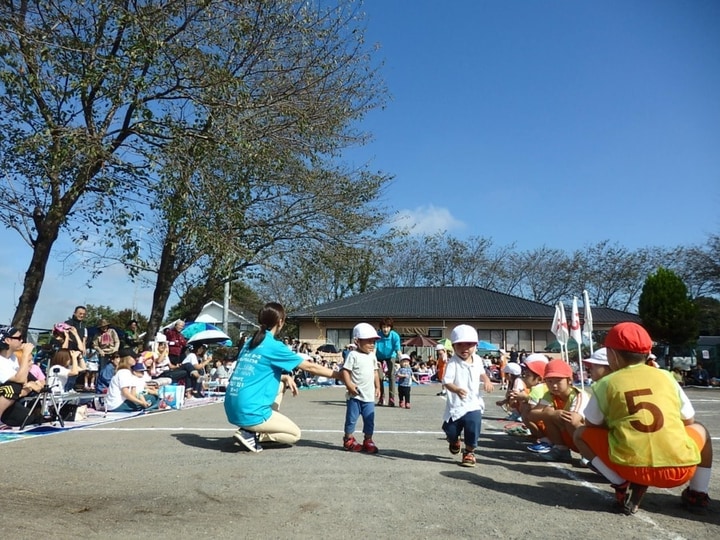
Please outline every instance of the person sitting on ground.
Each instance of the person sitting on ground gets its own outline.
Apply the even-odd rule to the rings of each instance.
[[[685,384],[684,377],[682,371],[677,367],[676,367],[672,369],[672,373],[673,377],[680,386],[684,386]]]
[[[521,415],[519,411],[519,404],[517,398],[513,394],[527,393],[527,386],[521,376],[522,369],[519,363],[508,363],[504,369],[508,377],[508,387],[504,399],[496,402],[496,405],[500,406],[510,414],[505,420],[516,422],[521,421]]]
[[[45,383],[35,380],[29,373],[32,362],[34,346],[30,343],[26,343],[19,329],[11,326],[0,328],[0,419],[6,426],[21,426],[30,413],[30,408],[20,403],[20,399],[43,389]],[[37,424],[47,421],[43,418],[41,409],[36,408],[28,423]]]
[[[136,389],[140,384],[137,377],[132,373],[131,369],[136,363],[131,350],[127,349],[120,352],[120,357],[115,375],[111,378],[106,397],[106,407],[109,412],[130,412],[148,409],[153,404],[143,397],[137,395]]]
[[[120,353],[115,351],[110,357],[108,363],[102,371],[98,375],[96,381],[96,393],[106,393],[110,384],[110,382],[116,371],[118,363],[120,359]]]
[[[168,346],[166,341],[158,341],[156,346],[155,359],[156,372],[160,375],[171,368],[171,364],[169,358],[168,350]]]
[[[48,368],[47,377],[47,384],[54,393],[61,393],[70,391],[74,386],[72,382],[81,371],[78,359],[81,355],[80,351],[65,349],[61,349],[55,352]]]
[[[545,438],[545,426],[541,420],[533,421],[529,413],[539,402],[548,391],[547,385],[543,381],[544,373],[548,360],[546,356],[538,353],[534,353],[526,357],[526,361],[521,364],[521,376],[528,390],[527,392],[511,392],[511,397],[517,404],[518,412],[523,421],[523,427],[512,426],[507,429],[507,433],[513,435],[528,436],[536,444],[542,442],[549,443],[549,439]]]
[[[191,388],[193,397],[202,397],[203,384],[206,379],[206,366],[211,364],[212,356],[207,353],[207,345],[203,344],[195,345],[190,343],[186,347],[186,355],[183,360],[182,364],[191,366],[193,371],[198,374],[194,379],[194,383]]]
[[[571,458],[571,450],[578,451],[573,439],[574,431],[584,423],[583,412],[587,404],[589,397],[586,392],[573,386],[573,371],[570,365],[560,359],[549,361],[545,368],[544,380],[549,390],[536,406],[529,413],[530,420],[535,422],[542,421],[545,427],[545,435],[550,443],[542,442],[531,446],[527,449],[539,454],[545,459],[552,461],[560,461],[569,462]]]
[[[135,388],[135,393],[138,398],[143,399],[151,405],[143,410],[156,410],[159,406],[158,385],[156,381],[149,378],[145,364],[141,361],[137,361],[131,368],[131,372],[136,379],[137,386]]]
[[[690,371],[690,375],[687,379],[687,383],[692,385],[703,386],[709,386],[710,382],[709,372],[703,367],[702,363],[698,362],[694,368]]]
[[[692,512],[705,513],[709,505],[708,491],[713,458],[711,439],[706,427],[694,421],[695,411],[686,394],[667,371],[647,366],[645,362],[653,343],[647,331],[637,323],[625,322],[615,326],[606,334],[605,343],[611,373],[603,378],[594,386],[593,395],[585,411],[586,426],[576,430],[575,439],[582,454],[614,487],[617,508],[626,515],[636,513],[648,486],[671,488],[690,482],[681,495],[682,504]]]

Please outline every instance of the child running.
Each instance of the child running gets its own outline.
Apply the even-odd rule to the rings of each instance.
[[[375,343],[379,336],[373,326],[367,323],[358,323],[353,330],[353,338],[357,348],[350,351],[343,365],[341,372],[342,379],[347,388],[346,399],[346,412],[344,430],[343,448],[347,451],[356,452],[363,451],[374,454],[379,451],[372,438],[374,432],[375,400],[380,398],[380,381],[378,371],[378,364],[375,354]],[[359,416],[363,417],[363,426],[364,440],[361,445],[354,437],[355,427]]]
[[[709,503],[708,490],[711,476],[712,448],[708,432],[704,426],[694,421],[695,411],[686,395],[669,372],[645,364],[653,343],[646,330],[636,323],[626,322],[614,326],[604,340],[611,372],[595,384],[593,395],[586,409],[586,426],[578,429],[574,437],[583,456],[591,462],[592,466],[610,481],[615,490],[617,508],[627,516],[637,511],[648,486],[671,488],[690,482],[681,495],[682,504],[692,512],[706,513]]]
[[[446,406],[443,418],[444,422],[442,428],[446,434],[450,452],[455,455],[461,452],[460,435],[464,432],[465,449],[462,457],[461,466],[474,467],[476,463],[474,452],[481,429],[482,414],[485,408],[480,387],[482,382],[485,392],[493,392],[493,385],[486,373],[481,358],[475,354],[478,342],[477,330],[468,325],[459,325],[453,329],[450,337],[455,354],[448,361],[442,381],[447,392]]]

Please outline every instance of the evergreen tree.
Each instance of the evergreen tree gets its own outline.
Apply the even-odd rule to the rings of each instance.
[[[654,339],[667,344],[679,345],[688,344],[697,340],[698,334],[698,319],[697,308],[688,294],[687,287],[673,271],[660,267],[657,272],[648,276],[643,287],[638,306],[640,316],[646,328]]]

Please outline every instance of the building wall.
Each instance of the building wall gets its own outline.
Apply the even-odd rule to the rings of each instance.
[[[418,334],[435,339],[449,338],[453,328],[460,324],[469,324],[479,330],[502,330],[505,337],[508,330],[528,330],[542,332],[549,332],[551,323],[550,319],[546,323],[535,321],[483,321],[451,320],[432,320],[424,321],[399,319],[394,321],[394,329],[404,337],[410,337]],[[299,338],[301,342],[308,342],[313,350],[320,345],[328,342],[328,329],[343,329],[350,332],[357,322],[368,322],[377,328],[378,321],[352,321],[334,320],[328,323],[321,321],[303,321],[299,323]],[[331,339],[329,340],[341,349],[350,339],[342,339],[337,342]],[[428,335],[429,329],[442,328],[441,336]],[[503,348],[509,349],[511,345],[503,341],[503,343],[493,342]],[[599,331],[610,329],[606,328],[594,328]]]

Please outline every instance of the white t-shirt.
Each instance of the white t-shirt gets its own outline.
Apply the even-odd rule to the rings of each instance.
[[[187,356],[183,359],[182,364],[186,364],[195,365],[199,363],[199,361],[197,355],[193,352],[191,352],[186,355]]]
[[[377,365],[377,360],[374,352],[369,354],[354,350],[349,353],[343,365],[343,369],[348,370],[351,376],[351,380],[358,388],[360,395],[353,397],[361,401],[368,402],[374,402],[375,396],[375,376]],[[346,392],[346,399],[352,398],[353,396]]]
[[[481,390],[482,376],[485,372],[482,360],[478,355],[473,354],[470,362],[463,361],[460,357],[453,355],[446,366],[443,378],[443,384],[453,384],[467,391],[464,399],[454,392],[447,391],[445,411],[443,417],[443,421],[456,420],[469,412],[478,410],[482,413],[485,408]]]
[[[109,385],[106,400],[107,410],[111,411],[119,407],[125,400],[122,394],[121,388],[133,388],[137,387],[139,383],[139,379],[133,375],[129,369],[119,369],[112,378]],[[136,393],[132,389],[131,392]]]
[[[19,363],[15,355],[10,355],[10,357],[7,357],[0,355],[0,383],[5,383],[11,378],[15,376],[19,368]]]

